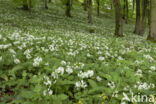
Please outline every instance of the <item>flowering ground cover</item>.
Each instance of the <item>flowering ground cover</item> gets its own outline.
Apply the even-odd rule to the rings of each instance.
[[[104,13],[99,17],[93,16],[94,24],[90,26],[87,22],[87,13],[84,11],[75,7],[72,18],[68,18],[64,16],[64,8],[58,5],[51,4],[50,9],[45,10],[41,7],[37,7],[30,13],[16,8],[8,1],[1,1],[0,8],[0,83],[0,103],[3,104],[77,104],[127,104],[134,103],[131,99],[131,95],[149,95],[155,96],[156,92],[155,83],[156,85],[156,47],[155,43],[147,41],[145,37],[136,36],[130,32],[134,29],[134,26],[130,24],[125,26],[124,35],[122,38],[114,37],[114,19],[110,16]],[[96,31],[93,33],[88,32],[92,29]],[[134,100],[138,101],[138,97]]]

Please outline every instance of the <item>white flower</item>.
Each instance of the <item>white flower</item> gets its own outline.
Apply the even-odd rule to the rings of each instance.
[[[62,61],[61,62],[62,65],[66,65],[66,63],[64,60]]]
[[[31,53],[33,49],[26,49],[28,50],[24,51],[24,55],[26,55],[26,58],[29,59],[31,58],[30,52]]]
[[[59,78],[58,77],[58,74],[56,72],[52,72],[51,76],[55,79]]]
[[[155,66],[151,66],[150,68],[153,72],[154,70],[155,72],[156,68]]]
[[[94,71],[92,70],[88,70],[87,72],[82,72],[81,70],[79,74],[78,72],[78,77],[83,78],[81,79],[85,78],[89,78],[93,76],[94,75]]]
[[[88,70],[88,77],[92,77],[94,75],[94,71],[92,70]]]
[[[120,56],[119,55],[118,60],[122,60],[124,59]]]
[[[53,45],[49,45],[49,49],[50,51],[54,51],[55,50],[55,46],[52,44]]]
[[[35,67],[40,66],[38,65],[42,62],[42,58],[40,57],[36,57],[34,60],[33,66]]]
[[[98,76],[97,75],[96,80],[100,82],[102,79],[102,78]]]
[[[145,58],[149,60],[151,61],[149,62],[153,62],[154,61],[153,57],[152,57],[149,55],[144,55]]]
[[[58,70],[57,68],[55,72],[62,75],[64,74],[64,67],[59,67]]]
[[[53,91],[51,90],[49,90],[49,95],[52,95],[53,93]]]
[[[81,85],[80,81],[79,80],[78,82],[75,83],[75,85],[78,89]]]
[[[99,50],[97,54],[99,54],[99,55],[103,53],[100,51]]]
[[[43,96],[46,96],[46,92],[48,91],[44,90],[43,92]]]
[[[75,85],[76,88],[86,88],[87,86],[86,82],[85,82],[82,80],[75,83]]]
[[[98,60],[102,61],[106,58],[100,56],[98,59]]]
[[[88,52],[87,55],[87,57],[90,57],[91,56]]]
[[[15,57],[14,62],[15,64],[19,64],[20,62],[20,60],[16,58]]]
[[[43,83],[47,86],[50,85],[51,87],[52,84],[50,80],[49,79]]]
[[[153,84],[149,84],[145,82],[144,83],[140,82],[137,82],[137,85],[135,85],[135,89],[136,88],[139,90],[147,90],[151,88],[154,88]]]
[[[142,74],[142,70],[140,69],[139,68],[135,75],[138,76],[142,77],[143,75]]]
[[[74,72],[73,71],[71,67],[69,66],[67,66],[66,71],[69,75],[70,74]]]
[[[115,87],[115,83],[113,82],[110,83],[109,81],[107,85],[112,89],[116,88]]]
[[[126,102],[121,102],[121,104],[126,104]]]
[[[116,92],[113,92],[112,97],[116,97],[117,99],[118,95],[118,91],[114,91]]]
[[[10,53],[15,54],[17,53],[12,49],[9,49]]]

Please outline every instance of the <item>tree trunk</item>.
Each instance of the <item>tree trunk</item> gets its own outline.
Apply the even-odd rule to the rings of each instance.
[[[84,10],[87,11],[88,0],[84,0],[83,6],[84,4]]]
[[[137,34],[139,34],[140,30],[140,0],[136,0],[136,21],[134,33]]]
[[[155,14],[156,8],[156,0],[151,0],[151,4],[150,2],[151,6],[151,10],[150,17],[151,17],[150,22],[150,30],[149,37],[147,37],[155,41],[156,43],[156,12]]]
[[[148,20],[148,24],[150,27],[150,2],[151,1],[147,0],[147,10]]]
[[[143,2],[142,6],[143,4],[142,13],[142,19],[141,24],[140,35],[144,35],[146,27],[146,21],[147,7],[147,0],[143,0],[142,4]]]
[[[135,0],[133,0],[133,11],[135,7]]]
[[[23,5],[22,9],[25,10],[29,10],[29,8],[27,0],[25,0],[23,1]]]
[[[124,1],[126,2],[126,24],[128,24],[129,12],[128,0]]]
[[[66,0],[66,15],[67,17],[71,17],[71,0]]]
[[[32,7],[32,0],[29,0],[28,2],[29,8],[30,14],[32,10],[31,11]]]
[[[92,18],[92,0],[89,0],[88,3],[89,8],[88,12],[88,16],[89,22],[91,25],[93,23]]]
[[[45,9],[48,9],[47,0],[44,0],[44,3]]]
[[[122,14],[121,9],[120,0],[113,0],[114,5],[115,9],[115,19],[116,23],[115,30],[115,35],[118,36],[122,37],[123,35],[123,25]]]
[[[100,16],[100,0],[97,0],[97,15]]]
[[[126,2],[125,4],[126,0],[122,1],[124,2],[123,11],[123,19],[125,20],[126,7]]]
[[[49,0],[49,3],[51,3],[51,0]]]

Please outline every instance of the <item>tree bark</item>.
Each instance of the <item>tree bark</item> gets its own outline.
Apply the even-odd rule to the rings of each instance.
[[[142,19],[141,24],[140,35],[144,35],[146,27],[146,21],[147,7],[147,0],[143,0],[142,3],[143,6],[142,11]]]
[[[84,0],[83,6],[84,4],[84,10],[87,11],[88,0]]]
[[[147,37],[155,41],[156,43],[156,12],[155,14],[156,8],[156,0],[151,0],[151,4],[150,2],[151,7],[150,18],[151,18],[150,21],[150,30],[149,37]]]
[[[122,37],[123,35],[123,25],[122,14],[121,9],[120,0],[113,0],[113,2],[115,9],[115,19],[116,23],[115,30],[115,35],[118,36]]]
[[[126,7],[126,2],[125,4],[126,0],[123,0],[124,3],[123,8],[123,19],[125,20]]]
[[[151,1],[147,0],[147,10],[148,20],[148,24],[150,27],[150,2]]]
[[[71,0],[66,0],[66,15],[67,17],[71,17]]]
[[[44,0],[44,3],[45,9],[48,9],[47,0]]]
[[[88,12],[88,16],[89,22],[91,25],[93,23],[92,18],[92,0],[89,0],[88,3],[89,8]]]
[[[100,0],[97,0],[97,15],[100,16]]]
[[[25,10],[29,10],[29,6],[27,0],[25,0],[23,1],[23,5],[22,9]]]
[[[140,0],[136,0],[136,21],[134,33],[137,34],[139,34],[140,30]]]
[[[133,11],[135,7],[135,0],[133,0]]]
[[[128,0],[125,1],[126,5],[126,24],[128,24],[129,12]]]

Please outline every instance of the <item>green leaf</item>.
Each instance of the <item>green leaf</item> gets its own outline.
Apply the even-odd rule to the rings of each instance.
[[[98,87],[98,86],[94,80],[89,79],[88,81],[92,88],[94,88]]]

